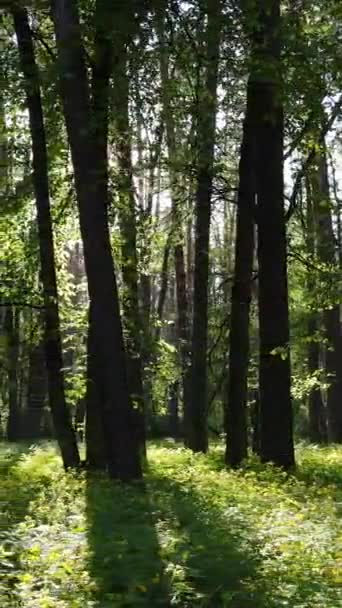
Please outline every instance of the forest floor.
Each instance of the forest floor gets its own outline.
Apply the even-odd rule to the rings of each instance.
[[[0,608],[79,608],[172,607],[193,608],[342,608],[342,448],[299,447],[297,451],[298,467],[296,475],[289,476],[251,460],[241,472],[224,471],[222,447],[216,445],[208,456],[195,455],[170,443],[150,444],[145,482],[126,485],[111,482],[102,475],[64,474],[55,445],[47,443],[33,447],[0,445]]]

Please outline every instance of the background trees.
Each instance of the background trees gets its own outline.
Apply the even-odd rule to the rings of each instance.
[[[144,444],[144,432],[164,434],[178,430],[193,451],[207,451],[208,436],[227,431],[227,463],[240,464],[252,443],[263,459],[288,467],[294,465],[293,433],[317,441],[341,441],[341,274],[340,115],[341,67],[337,50],[341,34],[341,10],[338,2],[301,4],[271,0],[240,5],[230,1],[138,2],[119,10],[104,0],[77,3],[53,1],[51,7],[12,8],[1,13],[0,102],[1,211],[0,224],[1,422],[9,438],[18,438],[29,411],[29,385],[41,358],[32,356],[42,341],[42,316],[45,324],[45,363],[49,381],[49,398],[55,432],[65,451],[65,465],[77,465],[78,457],[69,418],[82,429],[82,410],[87,409],[88,464],[108,469],[112,476],[126,479],[141,476],[138,445]],[[40,433],[52,433],[48,413],[44,404]],[[103,445],[100,454],[91,449]]]

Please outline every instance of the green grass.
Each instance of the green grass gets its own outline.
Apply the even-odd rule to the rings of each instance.
[[[242,472],[224,470],[222,462],[223,454],[220,446],[214,447],[209,456],[196,456],[185,450],[171,445],[150,445],[145,482],[129,486],[111,482],[102,475],[65,474],[54,444],[43,444],[34,448],[0,445],[0,604],[1,608],[123,608],[127,607],[238,608],[340,608],[342,604],[342,447],[300,447],[297,451],[299,466],[295,476],[287,476],[271,467],[263,467],[256,461],[250,461]]]

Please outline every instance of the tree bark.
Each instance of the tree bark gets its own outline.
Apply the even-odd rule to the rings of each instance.
[[[181,180],[172,102],[171,83],[169,72],[169,56],[165,32],[165,25],[167,2],[163,2],[158,5],[156,13],[156,24],[159,46],[159,57],[161,80],[161,94],[163,109],[163,118],[165,123],[168,158],[168,169],[170,178],[172,211],[172,234],[176,284],[178,349],[182,376],[184,428],[189,428],[190,403],[189,366],[189,328],[187,287],[184,248],[184,234],[182,224],[182,196],[184,197]],[[184,437],[188,436],[187,430]]]
[[[17,441],[20,437],[20,412],[18,394],[18,366],[19,344],[19,310],[10,306],[6,309],[4,325],[8,343],[7,354],[8,386],[8,409],[7,432],[7,439],[11,442]]]
[[[327,392],[328,438],[330,442],[342,443],[342,341],[340,319],[340,306],[336,299],[336,294],[332,293],[333,304],[323,311],[323,319],[328,345],[326,351],[326,373],[328,377],[329,386]],[[328,173],[325,147],[317,159],[317,177],[314,181],[313,188],[313,194],[317,227],[317,251],[320,262],[325,265],[328,272],[332,267],[337,269],[338,263],[332,219]]]
[[[118,20],[116,24],[116,38],[114,66],[114,91],[113,95],[117,159],[119,166],[119,176],[118,180],[119,200],[118,212],[121,237],[124,324],[127,331],[127,338],[126,343],[128,376],[131,398],[135,406],[141,448],[146,452],[145,439],[145,405],[143,381],[142,356],[143,329],[139,298],[136,212],[131,151],[131,141],[129,115],[129,91],[127,47],[130,41],[130,34],[126,31],[131,29],[132,14],[126,9],[118,11]]]
[[[198,147],[197,151],[198,157],[197,166],[195,215],[196,219],[195,232],[194,290],[193,301],[193,320],[191,350],[191,368],[190,375],[191,396],[189,418],[189,428],[184,430],[187,432],[186,443],[194,452],[206,452],[208,447],[207,410],[207,350],[208,328],[208,285],[209,263],[209,244],[214,155],[217,95],[217,87],[220,35],[221,4],[220,0],[207,0],[207,18],[205,61],[205,84],[200,94],[198,113],[197,136]]]
[[[89,310],[87,345],[87,379],[86,402],[85,432],[86,452],[86,463],[88,468],[94,470],[105,470],[107,467],[108,458],[110,458],[106,451],[105,432],[103,412],[104,395],[103,386],[103,379],[101,375],[101,361],[96,350],[96,346],[91,307],[90,306]]]
[[[326,440],[327,434],[325,410],[320,387],[315,385],[310,391],[308,401],[309,435],[310,441],[314,443],[321,443]],[[309,314],[307,331],[310,340],[308,344],[308,370],[311,376],[316,373],[320,366],[320,346],[318,342],[319,316],[317,310],[310,310]],[[315,259],[316,249],[316,241],[315,218],[312,197],[312,190],[310,186],[310,180],[307,179],[306,197],[307,207],[307,250],[313,261]],[[307,290],[309,295],[312,295],[317,289],[315,274],[309,268],[307,279]]]
[[[285,219],[284,211],[283,150],[283,117],[281,76],[280,5],[279,0],[263,0],[260,4],[256,25],[253,35],[253,57],[254,71],[251,84],[253,97],[256,140],[256,178],[258,234],[260,362],[259,372],[261,431],[261,458],[287,469],[294,465],[294,455],[289,342],[289,322]]]
[[[244,126],[239,168],[239,185],[237,207],[237,218],[235,252],[234,282],[232,287],[229,344],[229,360],[228,385],[225,416],[227,437],[226,452],[226,463],[235,466],[240,465],[243,459],[247,457],[247,397],[248,389],[247,384],[249,360],[249,320],[254,250],[254,207],[255,201],[254,148],[255,144],[251,122],[251,85],[247,89],[247,106]]]
[[[98,125],[102,118],[91,112],[90,94],[76,2],[69,0],[53,0],[52,8],[57,45],[63,105],[74,170],[81,231],[83,243],[89,295],[93,318],[94,340],[94,348],[99,354],[103,384],[103,395],[102,414],[106,432],[106,448],[109,472],[112,477],[124,480],[140,478],[142,474],[138,447],[134,430],[133,410],[129,395],[125,355],[116,279],[113,262],[107,216],[108,190],[106,181],[107,171],[107,157],[98,157],[96,142],[92,136],[91,127],[94,120]]]
[[[25,80],[25,86],[32,142],[33,164],[33,177],[37,214],[41,269],[41,278],[43,286],[45,321],[45,353],[48,378],[49,401],[51,409],[56,438],[60,448],[65,468],[78,466],[80,461],[75,435],[73,431],[69,412],[65,398],[64,387],[62,350],[60,330],[57,287],[54,256],[53,234],[50,207],[47,151],[38,70],[36,65],[30,27],[26,9],[14,8],[12,11],[19,50],[21,65]]]

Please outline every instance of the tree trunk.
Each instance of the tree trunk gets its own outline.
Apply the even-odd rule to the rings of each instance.
[[[20,437],[20,412],[18,394],[18,366],[19,344],[19,310],[10,306],[6,309],[4,325],[8,343],[7,354],[8,386],[8,409],[7,432],[7,439],[11,442],[17,441]]]
[[[326,440],[327,433],[325,413],[321,390],[319,386],[314,386],[310,391],[308,401],[309,433],[310,441],[314,443],[321,443]],[[319,319],[317,311],[310,309],[308,323],[308,336],[310,340],[308,344],[308,370],[311,376],[316,373],[320,366],[320,346],[318,342]],[[315,217],[312,198],[312,191],[310,185],[310,181],[308,178],[306,191],[307,211],[307,250],[313,261],[315,258],[316,247],[315,222]],[[317,288],[315,275],[309,268],[307,279],[307,288],[308,294],[312,296]]]
[[[229,362],[228,389],[226,403],[226,430],[227,434],[226,457],[226,463],[235,466],[240,465],[243,459],[247,457],[247,384],[249,360],[249,319],[254,250],[254,209],[255,199],[254,148],[253,131],[251,123],[251,86],[247,88],[247,105],[246,116],[244,125],[239,168],[239,186],[237,206],[237,215],[234,281],[232,288],[229,342]]]
[[[289,341],[289,321],[285,222],[283,192],[283,109],[282,104],[280,27],[281,23],[279,0],[262,0],[253,36],[254,48],[253,56],[254,70],[251,79],[252,96],[254,107],[254,124],[256,139],[256,172],[258,239],[260,363],[259,373],[261,430],[261,457],[263,461],[270,461],[287,469],[294,465],[294,458]]]
[[[191,351],[191,394],[189,424],[187,432],[186,443],[192,450],[206,452],[208,447],[207,410],[207,356],[208,322],[208,284],[209,262],[209,244],[214,155],[215,127],[216,122],[217,86],[219,54],[221,7],[221,0],[207,0],[207,13],[208,19],[206,33],[205,68],[205,84],[200,94],[197,130],[198,152],[195,217],[196,215],[195,240],[193,319]]]
[[[126,348],[127,352],[128,379],[130,390],[131,398],[135,406],[141,447],[145,450],[145,405],[142,366],[142,318],[139,300],[138,274],[137,235],[135,201],[131,152],[131,144],[129,114],[129,90],[127,44],[130,38],[125,29],[130,27],[125,18],[130,22],[131,16],[127,14],[127,8],[119,12],[117,25],[114,66],[114,96],[116,148],[119,167],[119,205],[118,212],[121,237],[124,323],[127,331]]]
[[[103,412],[104,393],[102,388],[103,386],[103,379],[101,375],[101,362],[97,353],[95,339],[91,308],[89,310],[87,345],[87,381],[86,404],[85,436],[86,446],[86,462],[89,469],[98,470],[105,470],[107,466],[108,456],[106,452],[105,431],[105,422]]]
[[[338,294],[331,293],[333,304],[325,309],[323,313],[323,319],[328,346],[326,350],[326,373],[328,377],[329,386],[327,393],[328,438],[330,442],[342,443],[342,343],[340,319],[340,305],[338,299]],[[326,154],[324,149],[317,159],[317,177],[313,186],[313,194],[315,209],[315,216],[317,224],[317,251],[320,262],[325,265],[328,272],[333,268],[337,268],[337,258],[335,244],[335,237],[333,228]]]
[[[166,130],[166,138],[168,154],[168,170],[170,175],[172,207],[172,234],[176,283],[178,349],[182,373],[184,427],[189,428],[190,387],[189,382],[189,337],[188,303],[184,249],[184,236],[182,224],[182,196],[184,199],[184,192],[182,188],[179,163],[172,103],[172,85],[169,74],[169,56],[165,34],[165,25],[167,2],[162,2],[158,8],[156,16],[156,26],[159,43],[159,56],[161,80],[161,93],[163,108],[163,114]],[[189,433],[185,431],[186,439]]]
[[[107,214],[108,195],[107,190],[107,156],[98,157],[96,141],[92,138],[90,130],[92,123],[101,124],[101,115],[95,116],[91,109],[89,89],[77,8],[76,4],[70,0],[53,0],[52,7],[57,44],[63,105],[74,170],[81,231],[84,248],[84,252],[90,302],[92,309],[94,336],[94,347],[99,356],[103,381],[103,416],[106,432],[106,451],[108,455],[108,466],[111,477],[126,480],[142,477],[138,446],[134,430],[133,410],[129,395],[125,355],[116,279],[111,248]]]
[[[45,351],[48,380],[49,399],[56,437],[60,448],[65,468],[79,466],[79,455],[75,435],[73,431],[69,411],[66,403],[64,389],[62,349],[60,331],[57,288],[54,257],[54,247],[49,195],[47,151],[38,73],[35,61],[32,38],[26,9],[16,8],[12,10],[18,44],[22,71],[25,79],[25,85],[32,143],[33,163],[33,177],[37,214],[41,269],[41,278],[43,286],[45,313]]]
[[[27,400],[25,413],[27,417],[25,418],[26,422],[24,431],[26,438],[41,438],[44,434],[44,409],[47,403],[48,394],[46,362],[45,358],[44,343],[40,337],[38,343],[30,344],[29,353],[29,363],[27,387]]]

